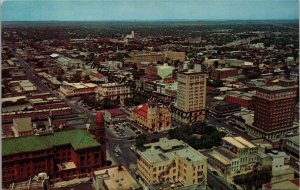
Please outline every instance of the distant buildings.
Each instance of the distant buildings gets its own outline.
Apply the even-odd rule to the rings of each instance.
[[[171,114],[169,110],[160,105],[153,101],[149,101],[148,103],[143,105],[139,106],[135,109],[132,112],[131,118],[138,124],[145,129],[151,131],[158,131],[156,132],[167,130],[171,128]]]
[[[294,113],[296,105],[297,86],[288,87],[276,86],[267,86],[258,88],[257,87],[256,95],[253,96],[254,108],[254,120],[253,127],[249,127],[249,131],[253,134],[260,137],[264,137],[270,140],[277,139],[284,136],[288,133],[293,133],[297,132],[298,127],[294,125]]]
[[[65,81],[64,81],[62,85],[60,87],[59,92],[60,96],[61,96],[65,98],[67,97],[78,96],[86,94],[95,94],[97,86],[96,84],[90,83],[69,83]]]
[[[101,168],[104,164],[102,159],[101,161],[101,146],[86,130],[70,130],[68,131],[64,131],[37,136],[37,135],[2,140],[3,147],[2,154],[2,180],[4,185],[7,185],[13,182],[26,180],[33,177],[39,173],[45,172],[52,178],[71,179],[76,177],[77,175],[89,173],[95,169]]]
[[[238,74],[238,70],[235,68],[223,68],[221,69],[216,69],[211,72],[210,77],[211,80],[221,80],[231,77],[236,77]]]
[[[183,142],[176,139],[171,139],[161,138],[158,142],[147,144],[145,146],[146,150],[142,151],[137,151],[138,156],[137,165],[137,172],[147,186],[157,187],[158,190],[161,184],[162,185],[166,183],[169,184],[167,187],[187,187],[195,185],[201,185],[205,186],[207,181],[207,158],[202,154],[196,150],[189,146]]]
[[[158,53],[154,52],[150,52],[152,53],[139,53],[132,55],[132,61],[135,63],[148,62],[152,63],[156,62],[155,63],[159,61],[159,62],[163,62],[164,60],[164,54],[162,53],[156,52]]]
[[[191,70],[178,72],[177,76],[178,82],[177,93],[177,97],[175,107],[179,109],[182,113],[187,114],[191,114],[192,118],[200,121],[204,121],[205,115],[206,92],[206,74],[202,72],[197,72],[191,69]],[[172,113],[172,116],[176,122],[185,124],[189,124],[189,120],[181,117],[181,116],[175,113]]]

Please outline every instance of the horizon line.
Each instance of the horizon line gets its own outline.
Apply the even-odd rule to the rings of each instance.
[[[131,22],[150,21],[295,21],[300,19],[298,18],[279,18],[281,19],[271,18],[262,19],[264,18],[260,19],[129,19],[121,20],[123,19],[117,20],[119,19],[107,20],[3,20],[0,22],[120,22],[118,21],[127,22]]]

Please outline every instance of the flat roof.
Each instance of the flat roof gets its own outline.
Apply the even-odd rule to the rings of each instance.
[[[205,160],[207,158],[203,154],[194,149],[182,141],[176,140],[178,139],[173,139],[161,138],[158,142],[150,143],[145,145],[146,149],[145,151],[139,151],[139,154],[146,158],[149,162],[153,163],[165,161],[170,161],[176,158],[177,157],[179,157],[191,162],[197,162]]]
[[[37,151],[49,149],[55,146],[59,146],[69,144],[76,150],[85,149],[83,148],[99,147],[100,145],[88,131],[84,130],[76,129],[77,130],[72,130],[56,132],[53,134],[40,136],[36,135],[21,137],[9,139],[3,139],[2,142],[3,147],[2,148],[2,155],[7,156],[15,154]]]
[[[252,148],[257,147],[249,141],[248,141],[240,136],[236,136],[238,137],[223,137],[223,141],[224,140],[233,145],[234,145],[239,148],[244,148],[249,147],[247,148]]]
[[[208,154],[213,157],[217,160],[226,165],[230,165],[230,162],[226,159],[220,155],[213,151]]]
[[[108,189],[112,190],[125,189],[130,189],[134,188],[136,189],[140,188],[140,186],[137,182],[130,174],[127,169],[123,166],[122,165],[120,169],[119,166],[112,166],[114,167],[106,168],[105,168],[101,170],[94,171],[95,178],[101,179],[103,178],[104,179],[104,183]]]

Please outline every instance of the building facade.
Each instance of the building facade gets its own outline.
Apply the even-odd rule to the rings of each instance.
[[[277,139],[284,136],[288,133],[293,133],[297,132],[297,126],[294,125],[294,113],[296,105],[297,86],[288,87],[276,86],[267,86],[265,87],[259,87],[256,92],[253,98],[254,104],[254,118],[253,127],[249,131],[255,135],[258,136],[264,137],[271,140],[273,139]]]
[[[124,99],[133,97],[132,96],[132,93],[129,86],[124,84],[113,83],[109,83],[105,84],[100,84],[96,91],[96,95],[98,100],[108,99],[113,100],[119,98],[121,103],[124,103]]]
[[[137,165],[137,173],[142,179],[146,185],[151,186],[163,183],[167,181],[171,183],[171,184],[180,183],[186,186],[195,185],[200,184],[205,185],[207,181],[207,157],[183,142],[176,139],[161,138],[158,142],[147,144],[145,145],[146,151],[137,151],[138,156]]]
[[[176,103],[175,107],[183,113],[187,114],[191,114],[192,118],[200,121],[204,121],[205,117],[206,90],[206,74],[202,72],[196,72],[191,69],[187,71],[178,72],[177,77],[178,82]],[[183,118],[178,114],[172,112],[172,117],[176,122],[184,124],[188,124],[191,122],[187,119]]]
[[[153,132],[158,131],[156,132],[167,130],[171,128],[171,115],[170,111],[162,106],[157,104],[156,102],[150,101],[148,103],[138,107],[134,110],[132,112],[131,118],[139,125],[145,129]]]
[[[40,136],[37,135],[7,139],[2,140],[3,145],[2,156],[2,175],[3,187],[7,186],[11,183],[27,180],[42,172],[47,173],[51,179],[60,179],[67,180],[75,178],[79,175],[88,173],[103,166],[103,162],[101,160],[101,145],[85,130],[70,130],[47,134]]]

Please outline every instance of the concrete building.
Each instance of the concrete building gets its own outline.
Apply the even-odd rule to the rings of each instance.
[[[171,66],[168,66],[168,64],[163,64],[165,65],[160,65],[156,66],[157,70],[157,75],[161,77],[163,79],[168,78],[166,77],[172,76],[173,71],[175,68]]]
[[[284,136],[289,133],[297,133],[297,125],[294,124],[294,111],[296,106],[297,86],[288,87],[276,86],[266,86],[257,88],[256,93],[253,98],[254,106],[254,121],[253,126],[249,127],[248,131],[252,134],[259,137],[263,137],[272,140],[277,139]]]
[[[185,61],[185,56],[186,56],[185,52],[180,52],[166,51],[165,53],[164,51],[165,59],[168,59],[172,61],[176,61],[177,60],[183,62]]]
[[[207,158],[202,154],[185,143],[176,139],[161,138],[158,142],[147,144],[145,146],[146,150],[142,151],[138,150],[137,152],[138,156],[137,165],[137,173],[142,179],[147,186],[151,186],[161,184],[165,182],[169,182],[172,185],[179,183],[183,186],[198,185],[206,185],[207,179]]]
[[[81,96],[79,95],[90,94],[94,94],[96,90],[97,86],[96,84],[92,83],[69,83],[65,81],[64,81],[62,85],[60,87],[59,92],[60,96],[64,97]]]
[[[277,151],[276,150],[272,150],[268,155],[271,157],[272,161],[272,177],[271,181],[273,182],[278,181],[285,179],[290,179],[290,180],[294,178],[294,172],[290,167],[288,164],[290,159],[288,155],[286,153]]]
[[[96,91],[96,95],[98,100],[109,99],[114,100],[118,98],[120,99],[121,103],[123,103],[125,98],[131,98],[132,96],[132,91],[131,93],[130,88],[128,85],[115,83],[106,83],[108,84],[103,84],[99,85]]]
[[[149,53],[141,53],[135,54],[131,56],[134,63],[149,62],[151,63],[161,61],[159,62],[163,62],[164,60],[164,54],[162,53],[156,52],[153,52]]]
[[[208,164],[215,169],[222,173],[225,177],[230,176],[237,174],[240,170],[240,161],[238,156],[232,152],[223,147],[217,147],[209,150],[205,150],[201,152],[208,157]]]
[[[135,109],[132,111],[131,118],[133,120],[138,124],[145,129],[153,132],[155,131],[159,132],[160,131],[169,130],[171,127],[171,114],[169,110],[160,105],[153,101],[151,101],[146,104],[139,106]]]
[[[178,84],[177,91],[177,97],[175,107],[179,109],[182,113],[187,114],[191,114],[192,118],[200,121],[204,121],[205,115],[206,92],[206,74],[202,72],[195,72],[194,70],[190,69],[191,70],[178,72],[177,77]],[[181,117],[180,114],[172,113],[172,116],[176,122],[187,125],[191,122],[189,120]]]
[[[254,145],[254,144],[239,136],[235,136],[237,137],[223,137],[222,140],[222,146],[228,150],[234,153],[239,159],[239,167],[240,171],[244,171],[251,170],[256,163],[257,161],[258,147]]]
[[[32,135],[34,133],[32,125],[31,118],[29,117],[25,118],[19,118],[13,119],[13,124],[12,129],[14,133],[15,138],[16,137]]]
[[[241,110],[241,108],[239,104],[228,103],[228,102],[222,100],[220,101],[214,101],[210,102],[210,103],[207,107],[209,114],[210,114],[216,117],[223,117],[228,116],[232,114]]]
[[[131,176],[127,169],[123,166],[112,166],[110,167],[106,167],[102,169],[93,172],[93,184],[94,190],[111,190],[128,189],[142,190],[142,188],[140,184]]]

